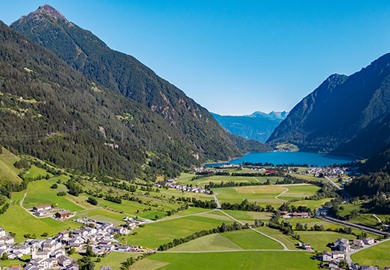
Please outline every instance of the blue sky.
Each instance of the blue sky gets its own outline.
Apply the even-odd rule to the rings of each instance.
[[[234,115],[249,114],[254,111],[289,110],[330,75],[334,73],[351,74],[359,70],[390,50],[390,1],[377,0],[373,1],[344,0],[270,1],[186,0],[131,0],[125,1],[115,0],[6,0],[1,2],[0,19],[9,24],[46,3],[51,5],[65,15],[67,19],[94,33],[112,48],[132,55],[151,68],[159,75],[177,86],[201,105],[216,113]]]

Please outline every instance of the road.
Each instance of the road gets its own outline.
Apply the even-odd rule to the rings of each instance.
[[[328,176],[325,176],[325,179],[328,180],[329,183],[338,190],[339,190],[342,194],[343,203],[344,203],[351,199],[352,197],[351,195],[339,186],[332,181]]]
[[[346,255],[346,259],[349,265],[353,262],[350,256],[353,254],[361,251],[372,247],[377,245],[381,244],[390,240],[390,238],[386,239],[382,241],[379,241],[371,245],[364,246],[364,247],[359,249],[355,249],[350,252],[347,252]]]
[[[217,194],[215,192],[214,195],[214,199],[216,203],[217,207],[215,208],[220,209],[221,209],[221,205],[217,198]]]
[[[367,226],[360,225],[353,223],[345,221],[340,220],[329,216],[327,214],[327,208],[323,208],[319,210],[319,216],[324,219],[331,222],[340,224],[355,228],[368,232],[378,235],[384,235],[382,236],[389,235],[389,233]]]

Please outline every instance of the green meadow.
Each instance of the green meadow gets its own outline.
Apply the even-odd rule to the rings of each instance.
[[[45,170],[34,165],[32,165],[30,169],[24,173],[23,177],[28,180],[40,178],[46,177],[46,175],[49,175],[49,177],[52,177],[52,174],[49,173]]]
[[[270,249],[281,250],[282,246],[278,243],[267,237],[252,230],[248,229],[246,230],[233,231],[224,233],[208,235],[191,241],[180,245],[169,250],[172,251],[209,251],[228,250],[232,251],[237,250],[245,250]]]
[[[263,186],[254,186],[236,187],[222,188],[214,189],[214,193],[216,193],[219,201],[221,202],[236,203],[240,203],[246,199],[250,202],[257,202],[258,204],[265,205],[269,204],[274,205],[280,205],[285,201],[275,198],[277,196],[288,189],[282,186],[272,185],[265,185]]]
[[[8,181],[19,183],[23,180],[17,175],[23,170],[17,169],[14,165],[14,163],[19,160],[21,159],[4,148],[2,148],[2,154],[0,154],[0,184],[4,183]]]
[[[32,215],[26,211],[20,206],[20,202],[24,196],[24,192],[20,192],[14,193],[11,200],[9,209],[1,216],[0,221],[0,226],[4,228],[7,231],[16,233],[15,241],[22,241],[26,239],[22,236],[25,234],[35,234],[39,238],[42,233],[47,232],[51,236],[52,236],[61,231],[70,228],[75,228],[79,227],[79,224],[69,220],[63,222],[55,220],[51,218],[37,218]]]
[[[224,252],[202,253],[177,254],[171,253],[160,253],[153,255],[134,264],[130,269],[135,270],[143,269],[176,270],[180,270],[184,269],[189,270],[207,269],[214,270],[261,269],[295,269],[299,270],[312,269],[316,269],[318,263],[315,261],[310,259],[311,253],[303,252],[265,252],[246,252]]]
[[[333,243],[336,239],[341,238],[345,238],[349,240],[357,239],[355,235],[338,233],[337,232],[323,231],[299,231],[297,232],[301,237],[301,241],[305,243],[309,243],[313,249],[320,251],[328,251],[332,250],[326,245],[329,243]]]
[[[189,216],[173,219],[163,220],[147,224],[142,228],[137,228],[132,235],[129,235],[128,239],[129,243],[150,248],[157,248],[161,245],[169,242],[176,238],[185,237],[202,230],[212,229],[220,226],[223,222],[227,224],[232,223],[232,222],[221,216],[220,220],[216,214],[214,218],[206,217],[199,215],[195,216]]]
[[[389,254],[390,246],[390,241],[386,241],[382,243],[364,250],[363,250],[351,255],[352,260],[360,265],[374,265],[379,266],[381,270],[382,269],[387,266],[387,267],[390,266],[390,258]]]
[[[66,190],[66,187],[61,184],[58,184],[58,189],[51,189],[50,187],[56,182],[54,178],[50,180],[41,180],[30,182],[26,191],[27,195],[22,205],[26,208],[31,208],[35,206],[47,204],[54,205],[57,207],[55,208],[65,209],[74,212],[84,210],[84,208],[71,202],[67,197],[72,197],[71,195],[61,196],[57,196],[58,190]]]
[[[311,196],[317,193],[320,189],[320,187],[314,185],[310,185],[306,184],[302,185],[296,184],[298,185],[281,185],[288,188],[288,191],[277,198],[279,198],[285,200],[303,199],[306,197]]]
[[[188,185],[194,185],[203,186],[207,185],[211,182],[216,183],[227,182],[244,183],[246,184],[251,183],[251,184],[266,183],[268,179],[272,185],[278,180],[284,179],[280,177],[264,176],[242,176],[220,175],[216,175],[204,177],[197,179],[191,180],[197,175],[191,174],[185,174],[177,179],[176,178],[176,182]]]

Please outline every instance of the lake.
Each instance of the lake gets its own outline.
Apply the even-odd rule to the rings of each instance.
[[[251,153],[247,154],[240,158],[232,160],[228,162],[212,164],[207,164],[206,167],[217,165],[230,164],[241,164],[246,162],[255,163],[271,163],[275,165],[292,164],[297,164],[301,165],[306,164],[316,166],[325,166],[333,164],[344,164],[353,161],[352,159],[346,157],[334,156],[323,154],[318,153],[300,152],[260,152],[258,153]]]

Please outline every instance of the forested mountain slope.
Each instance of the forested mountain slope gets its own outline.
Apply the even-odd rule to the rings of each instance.
[[[383,147],[389,142],[390,134],[387,130],[386,125],[390,110],[390,54],[386,54],[373,62],[369,66],[350,76],[338,75],[332,75],[327,79],[314,91],[297,104],[282,123],[276,129],[268,141],[272,145],[284,143],[291,143],[297,145],[301,150],[310,151],[331,151],[344,154],[348,153],[366,157],[371,155]]]
[[[175,132],[182,133],[189,143],[195,147],[201,159],[205,158],[217,160],[237,156],[242,153],[231,140],[206,109],[200,106],[176,87],[158,76],[150,69],[133,57],[110,49],[106,44],[89,31],[85,30],[70,22],[60,13],[50,6],[46,5],[41,7],[36,11],[19,19],[10,26],[32,40],[52,51],[75,69],[83,73],[86,77],[111,90],[148,107],[152,111],[160,114]]]
[[[0,144],[14,151],[27,153],[52,162],[62,167],[97,174],[108,174],[132,179],[136,176],[152,179],[157,173],[172,176],[176,174],[182,169],[198,162],[194,156],[198,150],[194,145],[189,143],[186,137],[168,124],[161,116],[142,105],[114,93],[94,83],[70,67],[53,53],[30,41],[1,22],[0,27]]]

